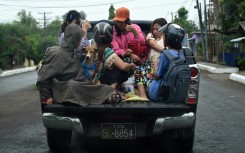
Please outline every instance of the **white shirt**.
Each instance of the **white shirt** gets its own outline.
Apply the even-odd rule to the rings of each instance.
[[[150,47],[150,50],[148,58],[150,62],[155,63],[158,59],[161,53],[161,52],[158,51]],[[163,36],[159,37],[161,38],[155,39],[152,34],[153,33],[149,33],[146,38],[147,42],[149,40],[155,40],[156,42],[159,46],[163,46],[164,48]]]

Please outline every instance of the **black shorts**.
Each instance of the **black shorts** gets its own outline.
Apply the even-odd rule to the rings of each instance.
[[[110,71],[110,69],[106,69],[103,74],[99,80],[102,84],[111,85],[115,83],[122,83],[128,80],[129,74],[128,72],[121,71],[121,70],[114,66],[113,67]]]

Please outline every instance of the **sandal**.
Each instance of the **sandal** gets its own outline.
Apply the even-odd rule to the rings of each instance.
[[[112,104],[117,104],[121,102],[122,101],[122,97],[119,93],[115,93],[111,95],[105,102],[105,103]]]

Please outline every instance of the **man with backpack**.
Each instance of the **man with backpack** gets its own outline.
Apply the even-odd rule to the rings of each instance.
[[[164,102],[183,102],[187,94],[191,78],[191,73],[188,64],[186,64],[184,54],[182,50],[182,41],[184,37],[185,33],[182,27],[176,24],[168,23],[170,24],[165,25],[158,30],[165,34],[164,45],[169,50],[163,50],[163,51],[159,58],[159,62],[156,62],[153,67],[154,72],[153,77],[154,75],[154,79],[148,86],[148,93],[149,99],[153,101]]]

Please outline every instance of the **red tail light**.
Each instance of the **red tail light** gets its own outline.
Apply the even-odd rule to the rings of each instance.
[[[188,101],[189,104],[193,104],[197,103],[197,99],[193,98],[189,98]]]
[[[195,67],[190,67],[191,73],[191,77],[196,77],[199,73],[198,69]]]

